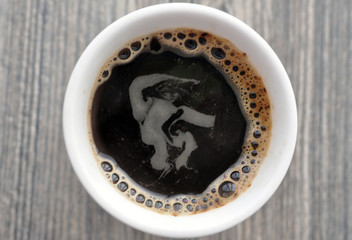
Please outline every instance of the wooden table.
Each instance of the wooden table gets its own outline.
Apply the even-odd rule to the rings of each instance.
[[[74,174],[65,149],[62,130],[62,105],[67,82],[77,60],[90,41],[106,26],[118,18],[136,9],[165,1],[148,0],[144,1],[111,0],[102,2],[80,0],[44,1],[1,0],[0,5],[0,185],[0,239],[128,239],[132,240],[163,239],[133,229],[110,216],[89,196]],[[234,15],[255,29],[272,47],[283,63],[290,77],[297,99],[299,122],[298,140],[294,158],[286,177],[277,191],[264,207],[244,222],[224,232],[200,239],[318,239],[352,239],[352,34],[352,1],[319,0],[311,1],[263,1],[247,0],[239,1],[223,0],[209,1],[189,1],[211,6]]]

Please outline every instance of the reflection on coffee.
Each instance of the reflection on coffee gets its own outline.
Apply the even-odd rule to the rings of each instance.
[[[269,99],[260,76],[250,64],[245,53],[241,52],[229,41],[202,31],[191,29],[169,29],[146,35],[127,43],[112,56],[101,69],[92,92],[88,120],[93,149],[101,169],[118,191],[137,204],[161,213],[176,215],[194,214],[219,207],[234,199],[250,186],[265,156],[270,142],[271,120]]]

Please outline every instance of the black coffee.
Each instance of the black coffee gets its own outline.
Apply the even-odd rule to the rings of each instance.
[[[154,210],[175,215],[199,212],[218,207],[233,199],[248,188],[266,152],[270,138],[271,121],[269,100],[260,77],[249,63],[245,54],[239,51],[228,41],[204,32],[188,29],[177,29],[158,32],[143,36],[128,43],[107,61],[97,79],[97,83],[92,95],[89,119],[91,134],[98,161],[102,169],[118,189],[133,201]]]
[[[131,178],[142,186],[152,191],[166,195],[183,194],[191,193],[196,194],[202,193],[211,182],[237,161],[241,152],[247,124],[237,101],[236,96],[224,77],[218,70],[202,57],[184,57],[170,51],[159,53],[151,51],[141,54],[129,63],[114,67],[108,80],[98,88],[93,102],[92,113],[92,126],[95,143],[99,150],[115,159],[117,163]],[[137,110],[139,106],[147,111]]]

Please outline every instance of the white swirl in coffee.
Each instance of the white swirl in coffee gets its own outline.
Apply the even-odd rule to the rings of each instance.
[[[174,133],[170,132],[170,128],[178,121],[183,120],[197,126],[209,128],[214,126],[215,116],[208,115],[201,113],[186,106],[181,106],[177,107],[172,103],[180,98],[178,92],[184,90],[183,83],[199,84],[199,81],[192,79],[179,78],[164,74],[152,74],[138,77],[134,79],[129,89],[130,100],[134,118],[139,123],[142,141],[146,144],[154,146],[155,152],[150,161],[151,165],[154,169],[163,171],[161,177],[171,171],[174,166],[177,171],[182,167],[189,168],[188,163],[190,155],[198,146],[194,137],[191,132],[178,130]],[[160,83],[158,91],[162,92],[162,98],[158,98],[146,95],[143,95],[143,90]],[[174,160],[174,165],[167,162],[170,157],[167,149],[168,145],[174,147],[181,149],[182,153]]]

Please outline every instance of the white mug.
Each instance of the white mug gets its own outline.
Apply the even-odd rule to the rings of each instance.
[[[66,93],[63,111],[63,127],[66,146],[73,168],[84,187],[100,206],[117,219],[137,229],[152,234],[169,237],[198,237],[216,233],[227,229],[239,223],[250,216],[261,207],[273,194],[285,176],[293,155],[296,140],[297,128],[297,113],[295,100],[292,88],[286,72],[278,57],[270,47],[253,29],[234,17],[221,11],[201,5],[182,3],[172,3],[151,6],[133,12],[121,18],[110,25],[99,34],[88,46],[78,61],[71,76]],[[229,40],[242,51],[246,53],[250,62],[261,76],[266,87],[271,104],[272,122],[272,134],[270,146],[264,161],[250,188],[243,193],[236,199],[222,207],[198,214],[177,217],[160,214],[139,206],[127,199],[113,187],[101,172],[95,158],[89,141],[87,121],[87,113],[90,94],[97,75],[107,59],[127,42],[140,36],[160,30],[182,27],[195,28],[216,35]]]

